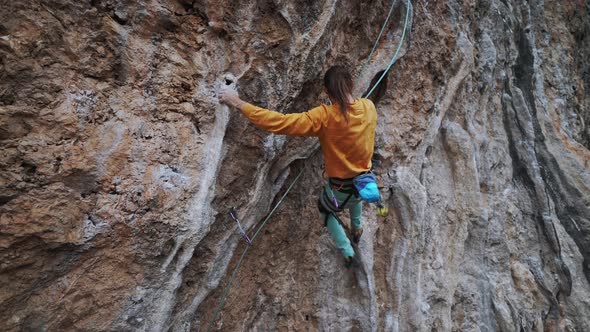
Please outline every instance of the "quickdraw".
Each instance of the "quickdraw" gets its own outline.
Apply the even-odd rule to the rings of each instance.
[[[242,236],[244,239],[248,244],[248,245],[252,245],[252,241],[251,240],[248,236],[247,234],[242,227],[240,222],[238,218],[237,219],[237,214],[234,207],[230,208],[228,213],[233,220],[237,223],[239,231],[241,232]]]

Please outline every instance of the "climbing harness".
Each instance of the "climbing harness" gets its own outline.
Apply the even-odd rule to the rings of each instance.
[[[251,246],[252,245],[248,245],[243,252],[236,266],[233,271],[227,286],[226,287],[212,319],[208,325],[206,332],[210,331],[220,311],[224,304],[230,289],[236,276],[238,270],[241,265],[246,254]],[[280,205],[295,185],[299,180],[303,173],[303,168],[297,176],[277,203],[270,212],[262,223],[258,228],[252,237],[250,242],[253,243],[256,238],[262,229],[269,220],[275,211]]]
[[[323,187],[320,193],[318,200],[318,208],[320,212],[325,214],[324,222],[324,226],[327,226],[327,222],[330,214],[332,214],[341,225],[345,226],[342,222],[337,216],[337,214],[343,211],[346,205],[352,196],[356,194],[350,186],[351,182],[350,182],[348,187],[345,187],[346,185],[345,181],[338,181],[341,179],[330,178],[329,182]],[[348,193],[349,194],[345,200],[339,205],[337,200],[334,194],[332,186],[337,187],[340,192]],[[349,191],[346,190],[350,187]]]
[[[379,216],[384,217],[388,216],[388,208],[384,206],[380,199],[380,196],[376,181],[376,176],[371,170],[360,174],[353,178],[349,179],[329,178],[328,183],[322,187],[318,200],[318,208],[320,212],[325,214],[324,221],[324,225],[327,226],[327,220],[331,214],[345,229],[349,229],[341,220],[337,215],[343,211],[350,199],[353,195],[361,198],[369,203],[376,203]],[[339,205],[333,190],[348,194],[347,198]]]

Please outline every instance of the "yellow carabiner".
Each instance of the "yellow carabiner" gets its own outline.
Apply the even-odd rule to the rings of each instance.
[[[377,205],[377,211],[379,216],[384,218],[388,216],[388,208],[385,206],[380,202]]]

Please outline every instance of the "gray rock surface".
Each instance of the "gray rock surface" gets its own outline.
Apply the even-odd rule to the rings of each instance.
[[[284,113],[305,111],[325,100],[321,76],[332,64],[346,64],[358,75],[391,5],[391,1],[243,1],[25,0],[0,3],[0,331],[205,331],[246,244],[226,212],[233,206],[251,237],[299,173],[303,174],[249,249],[212,331],[587,331],[590,324],[590,136],[590,118],[590,1],[412,1],[410,8],[409,30],[389,77],[389,89],[378,107],[376,153],[383,162],[376,167],[390,216],[378,219],[374,206],[365,206],[361,266],[348,271],[319,218],[315,201],[325,176],[317,139],[290,138],[269,134],[254,127],[237,111],[219,104],[215,92],[220,85],[231,84],[249,101]],[[401,39],[408,0],[399,0],[375,54],[358,80],[357,93],[364,91],[375,73],[385,68]]]

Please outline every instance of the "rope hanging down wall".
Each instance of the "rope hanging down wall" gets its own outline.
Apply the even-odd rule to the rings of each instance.
[[[213,325],[226,300],[227,296],[235,278],[238,270],[242,263],[249,249],[253,244],[259,233],[288,194],[299,180],[304,171],[302,169],[285,193],[280,199],[259,227],[249,242],[238,261],[234,269],[217,307],[213,317],[209,323],[206,331],[210,332]],[[406,7],[406,12],[404,26],[400,42],[392,58],[384,72],[365,97],[366,98],[370,96],[388,72],[395,62],[400,51],[406,34],[408,24],[411,5],[411,1],[407,0]],[[382,26],[381,30],[366,61],[363,66],[357,78],[361,76],[376,48],[384,30],[389,20],[397,0],[393,0],[393,1],[386,19]]]

